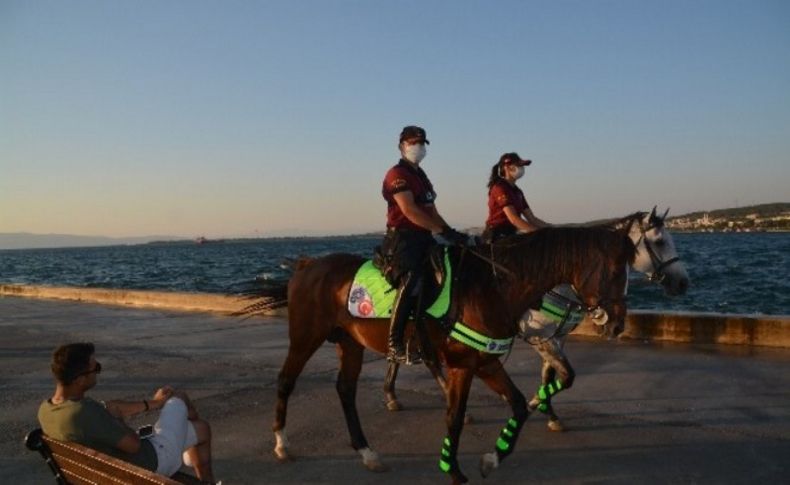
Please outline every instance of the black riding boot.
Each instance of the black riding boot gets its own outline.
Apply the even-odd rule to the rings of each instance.
[[[413,273],[409,273],[403,277],[399,291],[393,307],[389,330],[387,360],[400,364],[407,363],[407,357],[404,342],[405,327],[411,314],[417,300],[417,296],[413,294],[418,282],[418,278]]]

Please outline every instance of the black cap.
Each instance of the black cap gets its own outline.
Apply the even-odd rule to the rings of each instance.
[[[526,166],[530,165],[533,161],[526,159],[521,159],[518,154],[514,152],[509,152],[511,153],[506,153],[501,156],[499,162],[500,165],[509,165]]]
[[[426,144],[430,144],[426,137],[426,133],[424,129],[418,126],[411,125],[403,128],[403,129],[400,135],[400,141],[416,139],[422,141]]]

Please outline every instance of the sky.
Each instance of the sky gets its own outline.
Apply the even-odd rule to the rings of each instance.
[[[437,209],[453,227],[482,226],[487,213],[487,177],[501,153],[515,151],[534,162],[519,182],[535,215],[551,223],[581,222],[670,206],[672,214],[790,200],[790,2],[784,1],[379,1],[16,1],[0,0],[0,232],[56,233],[121,237],[152,235],[224,237],[344,234],[384,230],[386,207],[380,188],[385,172],[398,161],[397,137],[405,124],[424,126],[431,142],[422,165],[438,192]]]

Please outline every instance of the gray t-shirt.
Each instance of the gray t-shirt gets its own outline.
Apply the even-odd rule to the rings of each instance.
[[[59,404],[54,404],[47,400],[43,401],[38,412],[38,419],[45,434],[56,440],[75,442],[152,471],[156,471],[158,463],[156,452],[152,444],[147,440],[142,440],[140,448],[137,453],[132,454],[121,451],[115,447],[124,436],[133,431],[121,421],[110,414],[103,404],[86,397],[79,400],[67,400]]]

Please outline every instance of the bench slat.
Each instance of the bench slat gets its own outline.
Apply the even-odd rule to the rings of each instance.
[[[66,476],[69,482],[81,485],[99,484],[158,485],[180,485],[178,481],[162,476],[124,461],[72,442],[61,442],[45,436],[41,437],[52,452],[53,458]]]

